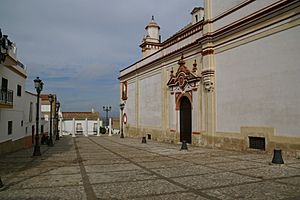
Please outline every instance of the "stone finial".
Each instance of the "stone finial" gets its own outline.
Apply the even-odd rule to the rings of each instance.
[[[182,52],[180,60],[178,62],[179,65],[181,66],[185,64],[185,63],[183,59],[184,59],[184,56]]]
[[[171,78],[175,76],[174,75],[173,72],[174,74],[173,68],[171,68],[170,75]]]
[[[192,72],[194,72],[194,74],[197,70],[197,65],[196,60],[194,60]]]

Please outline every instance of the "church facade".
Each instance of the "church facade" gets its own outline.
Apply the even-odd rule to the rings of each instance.
[[[124,135],[131,137],[146,137],[160,141],[176,143],[184,140],[195,145],[228,149],[242,150],[257,149],[270,152],[275,148],[281,148],[285,154],[300,155],[300,91],[298,87],[300,83],[300,66],[297,58],[300,51],[300,2],[296,0],[266,0],[262,1],[244,0],[235,1],[209,0],[204,0],[204,8],[200,7],[194,8],[191,13],[192,17],[191,23],[166,40],[162,42],[159,34],[160,28],[153,18],[146,27],[146,34],[140,46],[142,50],[142,59],[120,71],[120,101],[125,104],[124,109],[120,117],[124,124]]]

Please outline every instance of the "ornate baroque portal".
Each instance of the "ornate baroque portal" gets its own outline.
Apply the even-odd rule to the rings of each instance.
[[[167,84],[171,95],[175,95],[176,110],[180,112],[180,141],[184,140],[189,143],[191,143],[192,135],[192,115],[193,93],[195,91],[197,91],[197,88],[201,80],[201,76],[197,76],[197,66],[196,59],[193,65],[192,72],[185,66],[183,55],[178,62],[179,67],[175,75],[173,69],[171,71],[170,78]]]

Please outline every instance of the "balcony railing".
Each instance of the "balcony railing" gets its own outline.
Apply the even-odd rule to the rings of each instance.
[[[13,103],[13,91],[11,90],[4,89],[0,89],[0,102],[1,104],[12,105]]]

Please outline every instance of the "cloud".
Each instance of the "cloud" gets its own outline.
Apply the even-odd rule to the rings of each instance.
[[[27,66],[28,78],[26,84],[26,90],[34,91],[33,80],[38,75],[45,83],[45,92],[57,93],[66,111],[79,110],[90,110],[91,106],[99,107],[103,104],[110,104],[116,109],[119,105],[119,84],[117,79],[119,70],[128,66],[141,58],[141,51],[139,46],[145,31],[145,27],[153,14],[161,29],[162,39],[168,38],[191,21],[190,11],[195,7],[203,5],[203,0],[128,0],[124,1],[120,0],[53,0],[49,1],[31,0],[21,1],[17,0],[1,1],[0,12],[0,21],[2,32],[8,35],[11,40],[17,44],[19,60]]]

